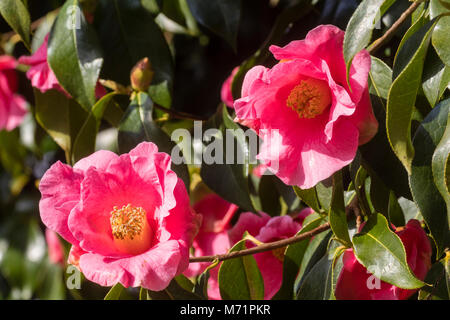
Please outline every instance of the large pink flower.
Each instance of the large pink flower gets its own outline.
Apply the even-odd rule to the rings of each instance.
[[[47,227],[55,231],[73,245],[68,261],[76,264],[88,279],[104,286],[111,286],[119,282],[126,287],[142,286],[155,292],[164,289],[173,277],[183,272],[188,266],[188,251],[201,219],[190,206],[187,192],[183,183],[171,169],[171,159],[167,154],[158,152],[157,146],[152,143],[142,143],[128,153],[120,156],[108,151],[99,151],[77,162],[73,168],[57,161],[44,175],[39,186],[42,196],[39,206],[42,220]]]
[[[234,102],[237,121],[255,130],[264,142],[258,158],[284,182],[289,185],[296,185],[302,188],[310,188],[351,162],[355,156],[358,145],[368,142],[377,132],[378,124],[373,114],[368,91],[368,73],[372,62],[369,54],[365,49],[355,56],[349,74],[350,89],[346,79],[346,68],[343,56],[343,44],[344,32],[335,26],[325,25],[316,28],[309,32],[305,40],[293,41],[284,47],[271,46],[270,50],[280,62],[270,69],[260,66],[254,67],[246,74],[242,89],[242,97]]]
[[[402,289],[383,281],[379,280],[379,287],[372,284],[373,281],[368,277],[373,277],[362,264],[357,261],[352,249],[347,249],[344,253],[343,260],[344,265],[337,282],[335,295],[337,299],[358,300],[402,300],[407,299],[418,290],[412,290]],[[404,228],[397,228],[396,233],[400,238],[405,248],[408,264],[418,279],[424,280],[431,266],[431,246],[426,234],[417,220],[410,220]],[[372,283],[369,289],[368,282]]]
[[[235,243],[242,239],[244,232],[246,231],[260,241],[266,243],[288,238],[293,236],[301,229],[301,224],[297,223],[289,216],[281,216],[271,217],[265,213],[261,212],[257,215],[251,212],[241,213],[238,221],[234,227],[230,230],[229,235],[231,243]],[[281,287],[283,271],[284,248],[255,254],[254,257],[261,272],[264,282],[265,293],[264,298],[268,300],[272,298]],[[248,241],[246,246],[250,247],[251,245]]]
[[[239,207],[228,202],[215,194],[210,194],[205,196],[194,205],[194,210],[198,213],[202,215],[202,225],[198,233],[193,242],[193,247],[195,251],[194,255],[199,256],[221,254],[226,253],[230,248],[230,244],[228,236],[229,222]],[[218,294],[218,289],[217,276],[218,268],[210,269],[210,277],[208,283],[208,290],[212,299],[220,299],[220,294]],[[189,277],[196,276],[205,270],[209,263],[191,263],[188,269],[183,273]]]
[[[27,111],[27,103],[21,95],[16,94],[17,90],[17,76],[14,70],[17,64],[16,60],[12,57],[8,56],[0,56],[0,130],[5,129],[9,131],[17,127],[22,121]]]

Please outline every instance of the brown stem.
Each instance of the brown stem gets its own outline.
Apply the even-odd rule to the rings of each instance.
[[[263,252],[272,250],[286,246],[303,240],[311,237],[327,230],[331,228],[329,223],[326,223],[312,230],[293,237],[272,242],[259,245],[255,247],[243,250],[231,252],[226,254],[222,254],[210,256],[190,257],[190,263],[199,262],[203,262],[222,261],[230,259],[244,256]]]
[[[392,38],[399,28],[414,11],[418,8],[421,3],[421,1],[417,1],[410,5],[410,6],[399,18],[386,32],[385,34],[372,43],[372,44],[368,50],[368,52],[372,55],[387,42]]]

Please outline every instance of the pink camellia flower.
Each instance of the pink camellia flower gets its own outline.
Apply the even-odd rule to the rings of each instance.
[[[373,283],[369,277],[373,277],[364,266],[357,261],[352,249],[347,249],[343,255],[343,268],[339,276],[336,287],[335,295],[337,299],[356,300],[405,300],[412,296],[417,290],[402,289],[378,279],[380,286],[371,285],[369,289],[368,282]],[[431,246],[426,234],[417,220],[410,220],[404,228],[397,228],[395,232],[400,238],[406,250],[407,261],[412,271],[418,279],[424,280],[431,266],[431,255],[432,251]]]
[[[230,248],[230,244],[228,236],[229,222],[239,207],[226,201],[215,194],[208,194],[195,204],[193,208],[197,213],[202,215],[202,224],[196,237],[193,242],[193,247],[195,250],[195,256],[212,255],[226,253]],[[208,290],[212,299],[220,299],[220,293],[218,296],[218,287],[217,278],[218,268],[210,269],[210,277],[208,281]],[[203,272],[210,263],[191,263],[183,275],[190,277],[195,276]]]
[[[224,82],[221,88],[221,100],[229,107],[233,107],[234,100],[232,94],[232,88],[231,90],[232,81],[239,69],[239,67],[235,67],[230,75]]]
[[[6,130],[10,131],[17,127],[22,121],[27,111],[27,104],[23,97],[17,94],[17,76],[14,69],[15,69],[17,64],[16,60],[12,57],[4,55],[5,56],[0,56],[0,130],[6,129]]]
[[[294,221],[295,221],[299,223],[303,226],[303,223],[306,218],[307,217],[315,212],[314,211],[312,208],[308,207],[303,209],[300,212],[294,216],[293,217]]]
[[[45,231],[45,236],[48,248],[48,251],[49,259],[52,263],[64,266],[64,252],[63,247],[60,240],[55,232],[47,228]]]
[[[60,85],[55,75],[51,69],[47,61],[47,48],[48,44],[49,34],[47,34],[42,44],[34,54],[30,56],[23,56],[19,58],[19,63],[32,67],[26,73],[28,79],[30,79],[32,86],[38,89],[43,93],[51,89],[55,89],[68,95],[64,89]]]
[[[343,46],[344,32],[335,26],[323,25],[311,30],[303,41],[293,41],[284,47],[271,46],[270,50],[280,62],[270,69],[260,66],[253,67],[246,75],[242,87],[242,97],[234,102],[236,121],[255,130],[264,142],[258,158],[284,182],[289,185],[296,185],[304,189],[310,188],[351,162],[355,156],[358,145],[368,142],[377,132],[378,125],[372,110],[368,89],[368,74],[371,64],[370,54],[364,50],[355,55],[349,74],[349,87],[346,77],[346,67],[343,55]]]
[[[182,273],[188,266],[189,248],[198,229],[201,219],[190,206],[187,192],[183,183],[170,168],[171,162],[170,156],[157,150],[157,146],[152,143],[143,142],[128,153],[119,156],[109,151],[99,151],[77,162],[73,167],[57,162],[44,174],[39,186],[42,196],[39,206],[42,221],[50,229],[58,233],[73,246],[68,260],[78,266],[87,279],[103,286],[112,286],[119,282],[126,287],[142,286],[150,290],[159,291],[165,288],[174,277]]]
[[[42,44],[34,54],[30,56],[23,56],[19,58],[19,63],[30,66],[30,69],[26,72],[27,77],[31,82],[32,86],[38,89],[43,93],[49,90],[54,89],[64,93],[69,98],[71,98],[70,94],[66,92],[59,83],[47,60],[47,54],[49,35],[47,33]],[[97,83],[95,90],[95,95],[98,100],[107,93],[104,87]]]
[[[241,214],[236,224],[229,232],[230,241],[234,244],[241,240],[245,231],[260,241],[266,243],[288,238],[293,236],[300,230],[301,225],[293,220],[290,216],[281,216],[271,217],[265,213],[261,212],[257,215],[250,212],[246,212]],[[272,298],[281,287],[283,272],[284,248],[280,248],[274,250],[255,254],[254,257],[261,272],[264,282],[265,294],[264,299],[268,300]],[[247,248],[254,245],[247,241]]]

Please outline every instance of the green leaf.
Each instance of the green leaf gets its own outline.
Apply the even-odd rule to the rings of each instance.
[[[1,166],[13,176],[18,176],[22,174],[25,170],[25,165],[24,161],[27,153],[25,148],[20,142],[20,138],[18,130],[10,131],[0,130],[0,160]]]
[[[397,227],[406,225],[404,215],[401,207],[399,204],[394,192],[390,190],[389,199],[389,203],[388,212],[389,222],[395,225]]]
[[[392,83],[392,71],[390,67],[381,60],[377,58],[372,56],[371,59],[371,69],[369,74],[371,86],[369,92],[378,96],[386,100],[388,96],[389,89]]]
[[[104,298],[104,300],[119,300],[121,294],[124,288],[119,282],[112,287]]]
[[[30,16],[28,11],[24,3],[20,0],[2,0],[0,3],[0,13],[6,21],[11,27],[21,38],[27,48],[30,49]]]
[[[395,1],[393,0],[363,0],[353,14],[347,25],[344,40],[344,57],[347,68],[347,73],[349,72],[354,56],[368,45],[372,36],[372,32],[376,25],[376,24],[384,13]]]
[[[450,49],[448,45],[448,38],[450,31],[450,16],[447,15],[450,13],[448,7],[449,3],[445,2],[447,5],[447,9],[444,5],[444,0],[439,1],[437,0],[430,0],[430,14],[432,18],[444,13],[448,16],[444,16],[439,20],[433,32],[432,39],[432,43],[437,53],[442,60],[446,65],[450,67]]]
[[[417,151],[412,164],[412,172],[409,180],[413,197],[429,229],[438,250],[438,258],[443,252],[444,248],[448,246],[450,241],[449,222],[447,216],[447,211],[446,204],[434,181],[432,166],[432,162],[433,154],[444,135],[446,129],[450,107],[450,98],[439,103],[427,116],[416,131],[413,142]],[[439,187],[442,188],[442,183]]]
[[[72,162],[74,163],[83,158],[95,152],[95,144],[96,138],[100,125],[103,115],[105,111],[109,105],[114,103],[113,98],[117,93],[110,93],[101,98],[93,107],[75,139],[72,152]]]
[[[203,162],[201,168],[200,174],[205,184],[212,190],[226,200],[239,206],[245,210],[255,212],[252,200],[250,194],[248,177],[249,173],[249,160],[246,152],[249,148],[245,138],[245,133],[233,120],[228,113],[227,108],[222,106],[218,111],[206,124],[206,128],[216,128],[220,130],[208,145],[203,153]],[[227,146],[227,142],[234,141],[233,151],[229,150],[231,146]],[[216,154],[219,152],[218,156],[208,160],[209,155]],[[232,159],[227,160],[227,156],[235,155]],[[223,153],[222,158],[219,153]],[[238,156],[242,156],[241,160]]]
[[[155,143],[158,147],[158,152],[164,152],[170,155],[176,145],[170,138],[153,120],[153,103],[150,97],[145,92],[138,92],[134,97],[124,115],[119,127],[118,142],[119,152],[124,153],[128,152],[141,142],[146,141]],[[185,163],[177,164],[172,163],[171,169],[183,180],[188,191],[189,189],[189,174]]]
[[[294,293],[294,285],[296,277],[300,269],[305,252],[310,242],[309,238],[296,243],[287,246],[284,257],[283,266],[283,279],[282,284],[278,292],[273,298],[275,300],[282,300],[293,299]],[[303,226],[301,230],[296,234],[299,235],[312,230],[320,225],[324,220],[324,219],[317,214],[314,214],[316,218],[311,221]]]
[[[95,102],[95,89],[99,75],[103,62],[102,51],[100,47],[96,33],[90,25],[85,19],[79,4],[78,0],[70,0],[65,3],[60,12],[53,26],[49,40],[48,51],[48,63],[55,74],[59,83],[70,95],[76,99],[85,110],[89,111]]]
[[[432,160],[432,170],[435,184],[446,204],[447,208],[447,217],[450,225],[450,193],[449,189],[450,177],[450,114],[449,112],[446,128],[444,133],[441,139],[434,152]]]
[[[190,10],[197,21],[218,35],[222,37],[236,50],[236,41],[238,32],[239,22],[241,14],[241,0],[229,0],[225,1],[221,0],[211,0],[207,1],[199,0],[187,0]]]
[[[299,187],[295,186],[293,188],[298,197],[316,212],[321,212],[321,211],[318,198],[316,193],[316,189],[315,187],[308,189],[300,189]]]
[[[174,67],[170,50],[162,32],[156,23],[151,12],[143,8],[139,0],[129,0],[125,1],[115,0],[101,0],[96,11],[98,13],[94,21],[94,26],[98,32],[103,50],[108,53],[105,57],[102,78],[113,80],[124,85],[128,85],[130,81],[130,72],[136,63],[144,57],[148,57],[155,73],[149,91],[150,96],[154,102],[165,107],[171,107],[171,93],[173,85],[173,72]]]
[[[52,90],[42,93],[38,90],[34,89],[35,103],[35,116],[37,121],[41,126],[65,152],[67,160],[70,163],[73,145],[78,134],[88,115],[78,103],[72,99],[68,99],[65,95],[56,90]]]
[[[339,171],[333,175],[333,187],[332,194],[331,207],[329,213],[329,218],[330,226],[334,234],[341,243],[348,247],[351,247],[351,241],[349,236],[348,229],[347,218],[345,210],[344,195],[342,172]]]
[[[225,260],[222,264],[219,270],[218,277],[220,292],[222,299],[227,300],[260,300],[264,299],[264,282],[253,255],[248,255],[237,258]],[[246,249],[245,244],[246,240],[241,240],[231,248],[229,252],[233,252]]]
[[[427,286],[421,289],[419,293],[419,300],[450,300],[450,256],[448,253],[447,256],[437,262],[433,264],[426,277],[424,281],[433,285],[431,286]]]
[[[390,230],[386,218],[380,214],[373,214],[364,226],[360,233],[353,236],[354,253],[359,262],[369,270],[376,270],[375,276],[384,281],[404,289],[415,289],[426,285],[414,276],[407,262],[405,249],[400,239],[394,232]]]
[[[431,21],[410,37],[405,43],[398,55],[397,62],[404,67],[393,82],[388,95],[386,125],[388,139],[393,150],[408,172],[411,173],[411,165],[414,154],[414,148],[411,141],[411,124],[414,106],[416,98],[421,82],[421,76],[426,55],[430,41],[432,31],[437,21]],[[396,68],[394,64],[394,77]]]
[[[436,105],[446,89],[450,82],[450,67],[446,66],[441,60],[436,53],[432,46],[429,50],[425,63],[422,86],[425,95],[432,108]]]
[[[258,191],[261,204],[262,211],[272,216],[280,215],[281,211],[281,205],[279,199],[280,195],[274,184],[273,177],[272,175],[263,175],[260,180]]]
[[[300,287],[296,297],[297,300],[329,300],[334,298],[334,281],[335,274],[339,274],[341,272],[335,268],[335,262],[343,252],[343,247],[330,249],[330,252],[326,254],[315,264],[311,270],[305,277]]]

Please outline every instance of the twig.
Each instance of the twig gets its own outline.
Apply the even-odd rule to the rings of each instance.
[[[191,257],[189,261],[191,263],[201,262],[205,262],[222,261],[230,259],[263,252],[270,251],[275,249],[284,247],[291,244],[310,238],[314,236],[330,229],[330,224],[328,222],[312,230],[289,238],[267,243],[262,244],[252,248],[232,252],[228,253],[209,256]],[[355,196],[352,200],[350,204],[346,208],[347,218],[351,217],[351,213],[355,213],[357,209],[359,211],[357,197]]]
[[[368,50],[368,52],[372,55],[381,47],[388,41],[390,40],[399,28],[414,11],[420,6],[421,2],[422,1],[417,1],[412,4],[409,7],[399,18],[386,32],[385,34],[372,43],[372,44]]]

